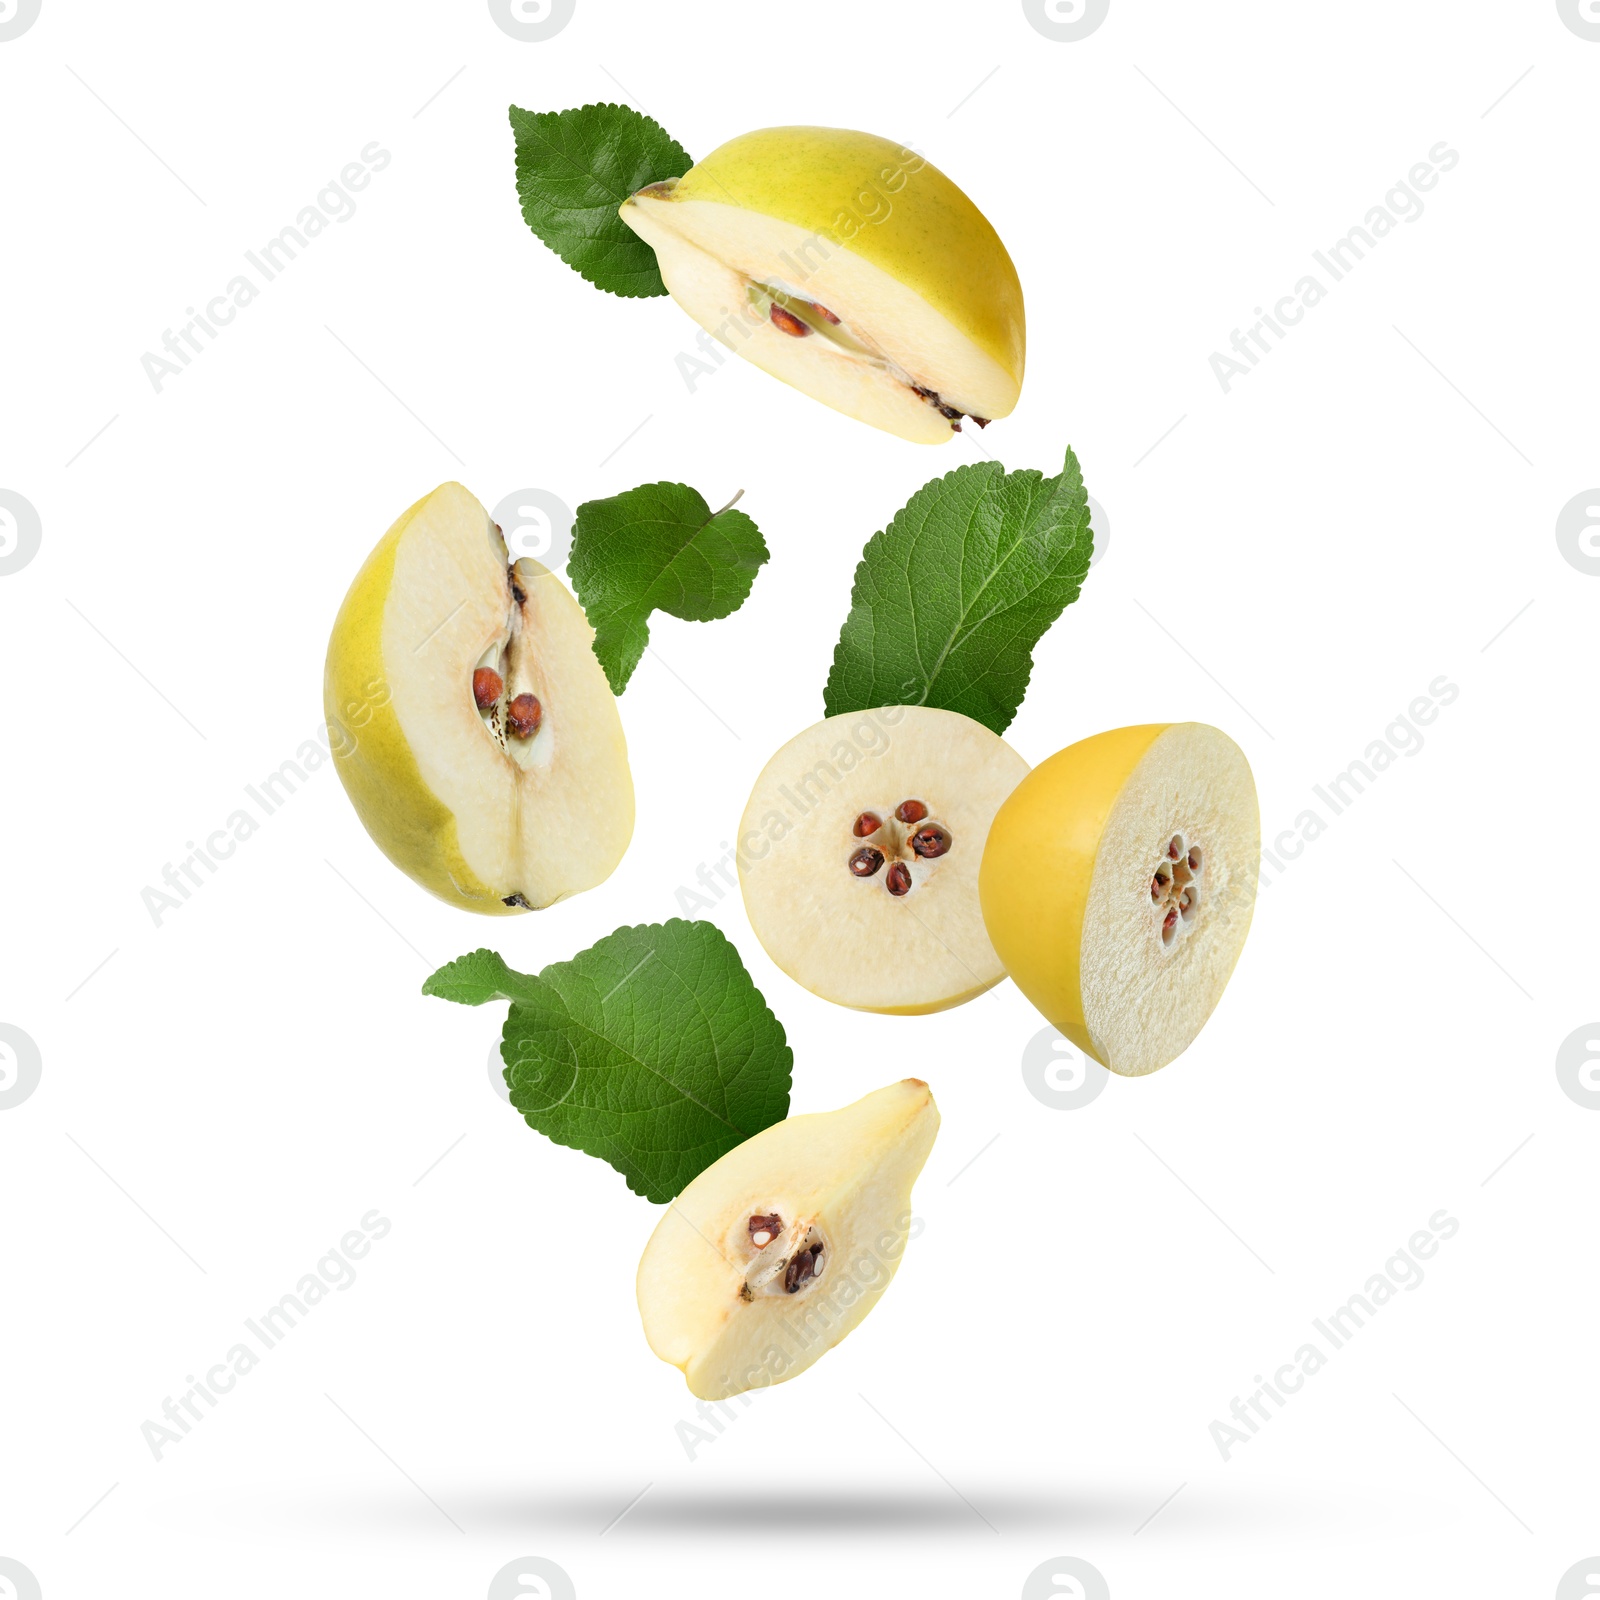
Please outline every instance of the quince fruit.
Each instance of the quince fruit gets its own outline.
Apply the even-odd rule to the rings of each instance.
[[[512,562],[500,530],[473,494],[449,482],[417,502],[392,525],[357,575],[335,620],[325,665],[325,706],[338,773],[364,826],[382,851],[407,875],[453,906],[494,915],[537,909],[602,882],[621,860],[635,821],[633,788],[618,708],[592,647],[593,633],[580,606],[560,578],[529,557]]]
[[[981,426],[1014,410],[1024,373],[1025,325],[1022,289],[1013,262],[988,219],[948,177],[915,153],[876,135],[824,127],[778,127],[750,133],[724,144],[682,176],[649,185],[622,203],[620,217],[656,251],[662,278],[674,298],[707,332],[752,363],[840,412],[913,442],[945,443],[965,416]]]
[[[805,1370],[858,1326],[888,1287],[913,1229],[909,1195],[937,1136],[940,1116],[925,1082],[908,1078],[833,1112],[790,1117],[745,1141],[700,1174],[672,1203],[646,1246],[638,1271],[637,1294],[647,1340],[659,1358],[682,1369],[694,1395],[711,1401],[789,1380]]]
[[[1145,1075],[1171,1062],[1192,1042],[1217,1005],[1244,945],[1254,907],[1260,852],[1259,812],[1253,778],[1245,755],[1225,733],[1201,723],[1139,725],[1104,732],[1062,750],[1035,768],[1000,807],[989,833],[978,881],[984,921],[1006,971],[1051,1024],[1093,1059],[1120,1075]]]

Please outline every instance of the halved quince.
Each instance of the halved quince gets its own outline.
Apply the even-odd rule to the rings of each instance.
[[[981,426],[1014,410],[1023,379],[1025,347],[1023,295],[1014,265],[988,219],[948,177],[913,152],[874,135],[832,128],[780,127],[750,133],[721,146],[682,177],[649,185],[622,204],[621,217],[656,253],[663,280],[676,300],[709,333],[749,361],[839,411],[914,442],[944,443],[967,415]]]
[[[617,705],[591,647],[592,631],[578,602],[557,576],[529,557],[513,562],[499,529],[473,494],[448,482],[407,509],[374,549],[343,601],[330,638],[325,673],[325,706],[338,772],[364,826],[385,854],[414,880],[457,907],[496,915],[538,908],[602,882],[618,864],[632,834],[633,787]]]
[[[896,1271],[911,1228],[910,1195],[937,1134],[940,1118],[926,1083],[908,1078],[833,1112],[791,1117],[760,1132],[725,1155],[690,1183],[661,1219],[640,1261],[636,1290],[646,1337],[657,1356],[682,1370],[694,1395],[712,1401],[792,1379],[847,1336],[873,1308]]]
[[[1000,808],[991,827],[980,873],[980,894],[987,930],[1008,973],[1050,1023],[1095,1060],[1121,1075],[1144,1075],[1169,1063],[1191,1043],[1218,1003],[1245,942],[1254,906],[1260,854],[1259,814],[1253,777],[1244,754],[1226,734],[1204,724],[1182,723],[1134,726],[1102,733],[1060,751],[1033,770]]]
[[[878,1012],[914,1014],[941,1010],[974,998],[1006,975],[984,926],[976,887],[991,819],[1029,769],[1022,757],[990,729],[958,713],[916,705],[832,716],[804,731],[777,752],[757,779],[740,825],[738,859],[743,898],[753,928],[771,959],[806,989],[837,1004]]]

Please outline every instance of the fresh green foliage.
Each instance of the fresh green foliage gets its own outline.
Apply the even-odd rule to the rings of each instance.
[[[601,289],[627,298],[667,294],[652,249],[622,222],[617,209],[632,193],[653,182],[680,176],[692,166],[692,159],[655,121],[628,107],[603,103],[557,112],[530,112],[514,106],[508,111],[515,139],[517,188],[524,218],[536,235],[568,264]]]
[[[547,966],[536,976],[516,973],[494,952],[483,948],[443,967],[426,981],[423,993],[469,1005],[510,1000],[501,1046],[512,1103],[532,1127],[559,1143],[605,1159],[624,1176],[631,1190],[663,1204],[721,1156],[788,1113],[793,1058],[783,1029],[756,988],[734,947],[711,923],[674,919],[666,923],[621,928],[570,960]]]
[[[1062,474],[1052,479],[1030,469],[1008,473],[994,462],[963,466],[923,486],[865,548],[825,691],[825,712],[830,715],[895,704],[923,704],[962,713],[1003,734],[1021,705],[1032,669],[1032,651],[1046,630],[1078,595],[1094,547],[1087,500],[1077,457],[1068,449]]]
[[[769,552],[755,521],[730,506],[713,515],[702,495],[685,485],[661,481],[578,506],[567,570],[595,634],[594,648],[615,694],[621,695],[647,644],[649,616],[657,609],[691,622],[725,618],[741,606]]]

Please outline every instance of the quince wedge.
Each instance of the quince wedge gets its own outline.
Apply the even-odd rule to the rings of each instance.
[[[744,1141],[695,1178],[669,1207],[645,1248],[638,1271],[637,1294],[646,1337],[657,1357],[683,1370],[692,1394],[710,1401],[786,1381],[808,1368],[861,1324],[893,1278],[909,1237],[918,1232],[910,1208],[911,1189],[936,1139],[940,1117],[926,1082],[907,1078],[832,1112],[789,1117]]]
[[[990,221],[952,180],[916,153],[875,135],[827,127],[776,127],[746,134],[719,147],[683,176],[648,185],[621,204],[621,219],[655,250],[663,280],[674,298],[713,337],[759,367],[840,412],[913,442],[946,443],[966,416],[982,426],[1011,412],[1018,401],[1025,363],[1025,302],[1015,266]]]

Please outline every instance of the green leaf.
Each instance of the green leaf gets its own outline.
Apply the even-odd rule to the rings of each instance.
[[[867,545],[856,571],[850,611],[841,632],[824,696],[828,716],[896,704],[922,704],[959,712],[1003,734],[1020,707],[1032,671],[1032,649],[1067,605],[1077,598],[1094,549],[1088,503],[1077,458],[1069,447],[1061,475],[1051,479],[1032,469],[1007,473],[995,462],[964,466],[925,485]]]
[[[588,502],[577,507],[567,571],[595,634],[594,648],[615,694],[621,695],[648,642],[650,613],[659,609],[686,621],[709,621],[730,615],[747,599],[757,572],[770,555],[755,521],[730,506],[713,515],[702,495],[685,485],[663,482],[638,487],[608,499]]]
[[[488,949],[479,949],[440,968],[425,981],[423,994],[469,1005],[479,1005],[500,999],[521,1000],[536,992],[537,980],[512,970],[497,953]]]
[[[501,1049],[512,1103],[532,1127],[559,1143],[605,1159],[625,1177],[630,1190],[665,1204],[719,1157],[788,1113],[793,1058],[783,1029],[756,988],[733,946],[711,923],[674,919],[666,923],[621,928],[570,960],[545,967],[536,977],[516,974],[492,951],[480,950],[447,965],[427,980],[423,992],[469,1005],[511,998]]]
[[[628,298],[667,294],[653,250],[622,221],[617,210],[629,196],[650,183],[682,175],[694,164],[688,154],[655,121],[626,106],[594,104],[559,112],[531,112],[513,106],[508,110],[515,139],[517,188],[525,221],[539,238],[584,277],[605,291]]]

